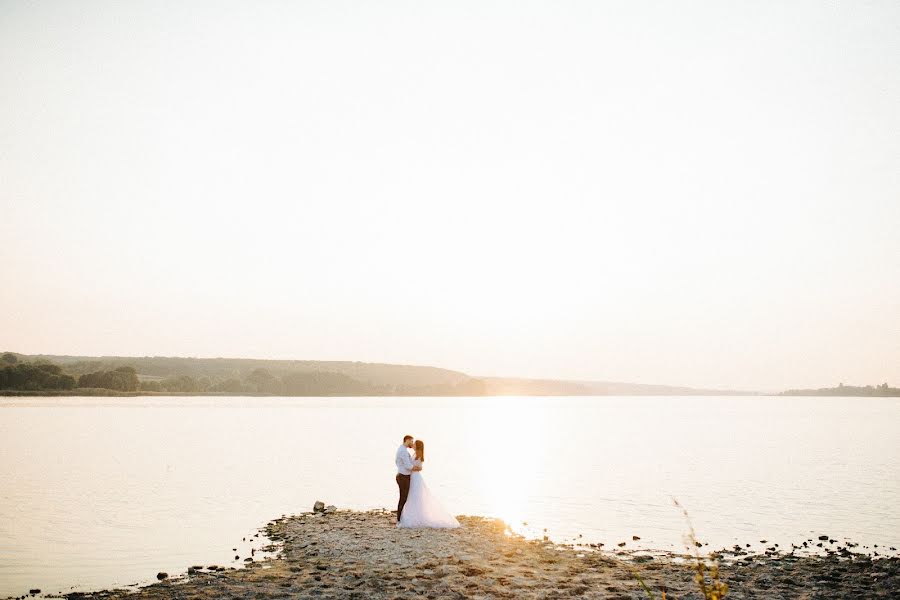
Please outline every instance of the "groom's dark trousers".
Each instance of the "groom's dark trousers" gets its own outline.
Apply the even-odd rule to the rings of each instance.
[[[399,487],[399,499],[397,513],[397,520],[399,523],[403,508],[407,500],[410,486],[410,475],[405,475],[398,473],[396,476],[396,480]]]

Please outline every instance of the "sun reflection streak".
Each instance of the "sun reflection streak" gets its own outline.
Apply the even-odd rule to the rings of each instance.
[[[482,406],[477,422],[470,432],[477,438],[473,444],[484,452],[483,460],[477,461],[477,472],[472,474],[477,479],[480,497],[478,502],[483,508],[485,514],[503,519],[513,532],[528,535],[528,506],[539,486],[537,478],[545,469],[548,458],[544,442],[548,435],[549,415],[546,402],[534,398],[505,397],[492,399]]]

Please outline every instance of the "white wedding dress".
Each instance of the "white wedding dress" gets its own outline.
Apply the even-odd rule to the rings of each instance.
[[[431,493],[424,480],[420,471],[415,471],[411,474],[409,494],[403,508],[398,526],[402,528],[460,528],[460,523],[448,512],[444,508],[435,496]],[[421,466],[423,461],[415,460],[413,465]]]

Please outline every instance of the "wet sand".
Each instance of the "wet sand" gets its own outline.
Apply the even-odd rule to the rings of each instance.
[[[699,598],[692,561],[673,553],[653,556],[527,539],[512,533],[502,521],[477,517],[458,517],[463,526],[455,530],[397,530],[393,513],[385,511],[356,512],[338,511],[287,516],[272,521],[262,530],[272,540],[271,555],[236,569],[207,565],[144,587],[64,595],[68,599],[95,600],[127,597],[134,600],[245,599],[402,599],[577,598],[630,599],[649,598],[634,575],[639,576],[659,599],[664,588],[668,598]],[[841,547],[824,556],[805,556],[776,553],[748,555],[739,550],[719,554],[720,578],[730,587],[726,598],[887,598],[900,596],[900,557],[876,558]]]

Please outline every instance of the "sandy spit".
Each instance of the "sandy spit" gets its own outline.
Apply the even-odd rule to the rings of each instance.
[[[123,598],[131,600],[252,599],[530,599],[547,598],[648,599],[634,575],[638,574],[659,599],[661,589],[667,589],[667,599],[701,598],[693,579],[694,569],[674,555],[637,558],[572,546],[525,539],[512,533],[502,521],[478,517],[458,517],[463,526],[455,530],[396,529],[394,515],[386,511],[355,512],[339,511],[327,514],[307,513],[283,517],[268,524],[263,530],[273,542],[273,555],[238,569],[202,567],[142,588],[66,594],[68,600],[93,600]],[[721,578],[730,588],[727,598],[900,598],[900,557],[874,559],[862,554],[836,553],[825,557],[778,555],[732,556],[720,562]]]

